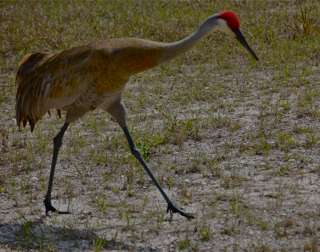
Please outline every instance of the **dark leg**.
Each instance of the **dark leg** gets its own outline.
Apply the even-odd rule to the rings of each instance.
[[[56,212],[60,214],[67,214],[70,212],[64,211],[57,211],[52,205],[51,200],[51,196],[53,181],[55,169],[56,164],[59,151],[62,144],[62,140],[65,132],[67,129],[69,125],[69,123],[65,123],[58,134],[57,134],[53,140],[54,145],[52,161],[51,166],[49,181],[48,183],[48,187],[44,202],[46,215],[48,215],[48,211]]]
[[[168,205],[167,208],[167,213],[168,211],[171,215],[174,213],[178,213],[188,219],[190,219],[194,218],[194,216],[181,210],[174,205],[167,195],[163,190],[154,176],[151,171],[146,164],[138,150],[137,150],[129,132],[128,128],[126,126],[122,127],[122,128],[129,144],[131,152],[140,163],[148,174],[166,201]]]
[[[146,164],[138,150],[137,150],[126,125],[126,114],[125,109],[121,102],[121,98],[120,96],[118,101],[117,101],[111,106],[106,109],[113,117],[119,124],[123,130],[128,142],[131,152],[137,160],[138,160],[152,180],[164,198],[168,205],[167,208],[167,213],[168,211],[172,217],[173,212],[174,213],[178,213],[188,219],[194,218],[193,214],[186,213],[180,209],[177,208],[172,202],[167,195],[163,190],[158,182],[153,175],[151,171]]]

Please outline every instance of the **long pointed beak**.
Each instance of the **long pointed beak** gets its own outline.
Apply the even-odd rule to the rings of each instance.
[[[247,42],[245,38],[239,29],[235,30],[234,31],[234,32],[236,35],[237,40],[247,49],[256,60],[260,60],[259,59],[255,53],[250,47]]]

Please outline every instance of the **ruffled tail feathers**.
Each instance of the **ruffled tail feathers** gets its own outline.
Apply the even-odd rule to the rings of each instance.
[[[18,118],[18,115],[16,119],[16,120],[18,128],[19,128],[20,131],[21,129],[21,123],[24,129],[27,125],[29,122],[31,132],[33,132],[35,125],[38,120],[39,119],[35,120],[29,117],[27,117],[22,119]],[[58,118],[62,118],[61,111],[60,109],[57,109],[57,114]],[[48,115],[51,116],[51,112],[49,111],[47,111]]]
[[[41,117],[34,109],[36,102],[35,97],[31,94],[35,84],[29,77],[34,74],[38,66],[42,64],[43,61],[47,59],[50,55],[46,53],[32,53],[24,56],[20,62],[16,77],[17,92],[16,97],[16,121],[20,130],[22,124],[23,128],[29,123],[32,132],[36,123]],[[61,111],[57,113],[61,118]]]

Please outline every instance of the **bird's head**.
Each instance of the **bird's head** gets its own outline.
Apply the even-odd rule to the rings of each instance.
[[[236,37],[239,42],[247,49],[256,60],[259,60],[256,54],[255,53],[248,44],[245,38],[241,32],[240,29],[240,20],[239,18],[234,12],[230,11],[223,11],[213,16],[217,22],[218,26],[222,28],[224,30],[232,31],[232,32]]]

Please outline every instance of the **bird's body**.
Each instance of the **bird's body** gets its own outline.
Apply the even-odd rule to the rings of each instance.
[[[51,194],[56,163],[64,134],[70,123],[81,117],[87,112],[100,107],[109,113],[119,124],[123,130],[128,142],[131,152],[144,168],[168,204],[168,211],[172,213],[178,213],[188,218],[194,217],[175,206],[163,190],[153,175],[134,144],[126,124],[126,115],[124,107],[121,102],[121,95],[130,76],[154,67],[188,50],[201,38],[218,25],[226,26],[235,33],[238,39],[249,51],[257,59],[256,55],[248,45],[239,29],[239,18],[232,12],[227,11],[209,17],[195,32],[183,39],[176,42],[166,43],[134,38],[127,38],[113,39],[96,42],[83,46],[75,47],[56,54],[40,53],[29,54],[23,58],[18,69],[16,81],[18,87],[16,98],[16,118],[18,126],[25,125],[29,122],[32,131],[36,123],[44,114],[52,109],[66,110],[66,118],[65,123],[54,139],[54,145],[48,189],[44,202],[46,210],[46,214],[50,211],[56,211],[51,202]]]
[[[163,58],[166,52],[166,44],[147,40],[127,38],[128,39],[114,39],[106,41],[101,41],[92,43],[85,46],[75,47],[56,54],[50,54],[38,53],[29,55],[21,62],[17,77],[18,92],[17,90],[17,121],[19,125],[28,121],[32,127],[46,112],[52,109],[65,110],[67,114],[66,122],[72,122],[80,117],[87,112],[99,107],[107,110],[114,101],[120,98],[124,87],[131,75],[138,73],[153,67],[159,64]]]

